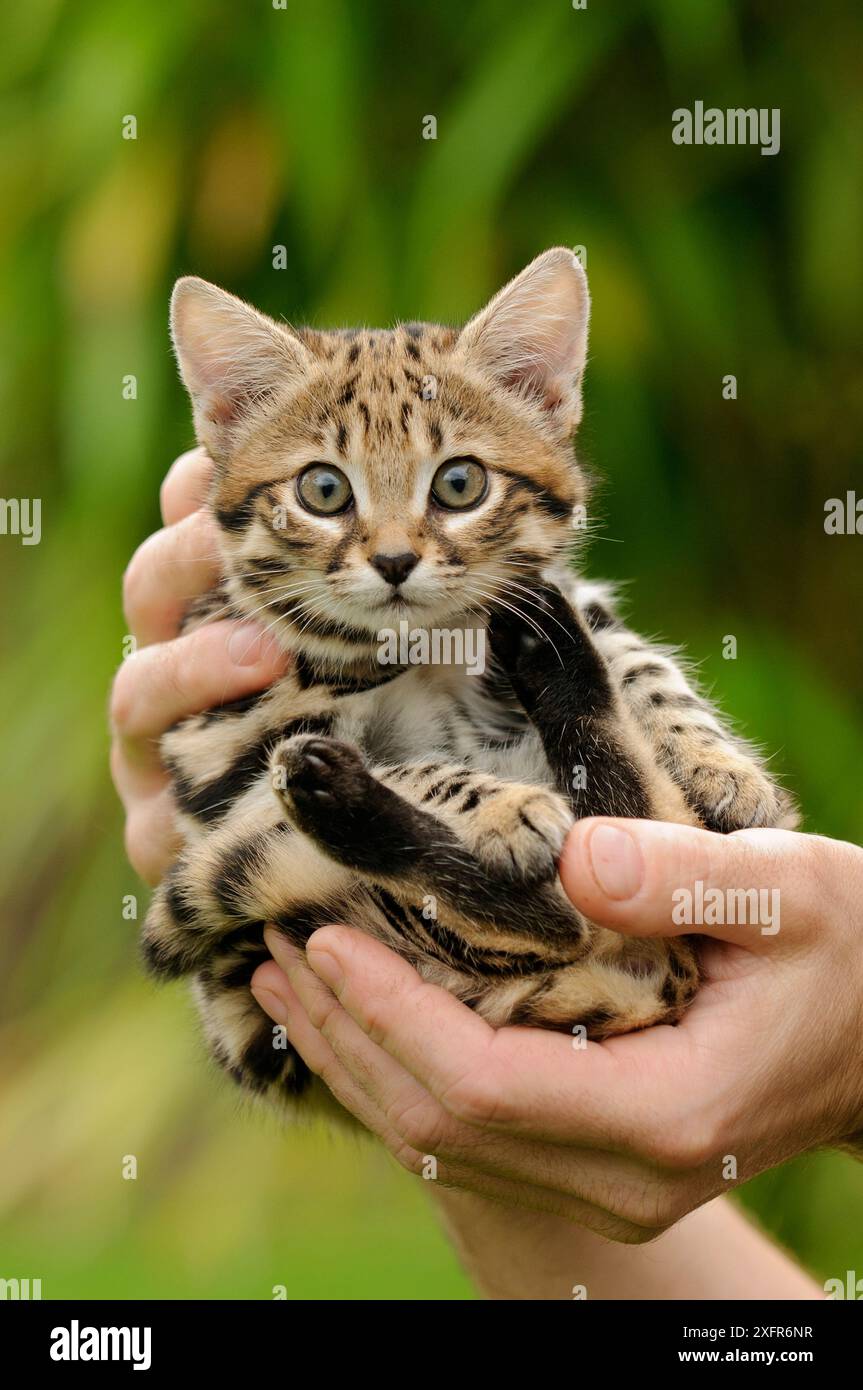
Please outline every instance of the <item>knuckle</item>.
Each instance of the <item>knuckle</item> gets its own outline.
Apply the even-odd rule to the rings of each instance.
[[[434,1154],[441,1146],[444,1128],[441,1115],[425,1100],[413,1100],[405,1106],[394,1105],[389,1108],[386,1118],[397,1136],[404,1144],[420,1154]]]
[[[421,1007],[425,988],[421,982],[412,982],[407,984],[400,983],[387,999],[376,999],[363,1006],[362,1017],[363,1030],[375,1045],[385,1048],[401,1015],[412,1015],[413,1009]]]
[[[386,1147],[399,1166],[409,1173],[415,1176],[421,1176],[423,1171],[424,1163],[423,1155],[398,1136],[392,1135],[386,1140]]]
[[[154,887],[159,883],[175,857],[180,847],[177,835],[172,803],[170,798],[159,797],[155,800],[149,799],[135,802],[127,813],[124,829],[124,840],[127,857],[134,870],[149,886]]]
[[[160,502],[162,514],[166,521],[188,502],[187,510],[191,510],[197,505],[201,505],[196,496],[199,477],[202,484],[208,473],[209,460],[203,447],[195,446],[182,454],[173,462],[160,486]]]
[[[162,516],[165,517],[170,514],[172,501],[174,493],[175,469],[177,465],[175,463],[160,485],[159,494],[160,508]]]
[[[315,987],[314,992],[306,997],[305,1008],[312,1026],[320,1032],[326,1041],[332,1044],[339,1042],[338,1026],[342,1011],[339,1001],[321,987]],[[303,962],[301,968],[304,972],[307,968]]]
[[[123,749],[119,739],[115,736],[111,742],[109,757],[110,774],[117,793],[122,797],[121,787],[124,758]]]
[[[170,698],[173,698],[180,707],[185,707],[188,703],[193,686],[195,667],[193,644],[182,640],[163,643],[159,650],[158,659],[161,682]]]
[[[448,1088],[441,1102],[448,1113],[456,1120],[470,1126],[484,1126],[513,1117],[504,1113],[505,1093],[499,1085],[496,1074],[489,1067],[470,1071]]]
[[[115,673],[109,704],[109,716],[112,726],[123,731],[130,726],[134,705],[134,677],[132,673],[129,658]],[[114,766],[112,751],[112,771]]]
[[[148,852],[148,839],[141,812],[133,809],[127,815],[124,830],[124,842],[127,857],[136,873],[146,880],[150,878],[150,860]]]
[[[159,491],[160,509],[162,515],[168,525],[168,518],[173,514],[183,494],[183,483],[187,462],[193,457],[194,451],[192,453],[180,456],[175,462],[162,482]]]
[[[661,1168],[674,1172],[689,1172],[697,1170],[715,1158],[720,1146],[712,1124],[706,1116],[696,1117],[690,1115],[675,1124],[656,1128],[642,1147],[643,1155]]]
[[[649,1239],[668,1229],[689,1212],[691,1205],[685,1190],[679,1183],[670,1183],[647,1181],[643,1186],[627,1193],[614,1209],[617,1216],[637,1229],[645,1231]]]
[[[364,1015],[363,1026],[371,1042],[380,1047],[384,1046],[389,1034],[389,1025],[385,1013],[376,1005],[370,1005]]]
[[[829,911],[829,904],[833,903],[846,885],[853,885],[855,899],[859,885],[854,881],[859,875],[854,874],[859,853],[857,847],[816,835],[797,835],[794,840],[803,842],[795,847],[795,853],[801,857],[797,860],[805,885],[804,900],[813,923],[828,930],[838,924],[845,930],[845,916]]]
[[[126,616],[129,621],[139,608],[145,583],[145,578],[150,566],[154,536],[150,536],[138,546],[125,569],[122,582],[123,608]]]

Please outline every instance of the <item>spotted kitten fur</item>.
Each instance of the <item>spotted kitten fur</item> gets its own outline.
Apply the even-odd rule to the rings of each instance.
[[[155,895],[142,933],[146,960],[160,977],[190,975],[212,1054],[245,1087],[279,1101],[324,1098],[298,1056],[273,1045],[273,1028],[248,991],[251,975],[267,955],[261,932],[270,921],[297,945],[325,921],[346,921],[382,940],[489,1020],[569,1030],[581,1023],[593,1039],[678,1019],[698,987],[698,962],[688,940],[631,940],[591,925],[566,899],[557,881],[556,860],[574,818],[598,814],[657,818],[723,830],[793,822],[791,808],[750,748],[727,730],[665,650],[641,640],[618,619],[609,590],[577,577],[570,565],[573,511],[587,493],[570,441],[580,419],[589,307],[586,276],[571,252],[555,248],[537,258],[462,329],[407,323],[389,331],[292,331],[198,278],[178,281],[172,303],[173,336],[201,442],[217,464],[210,504],[220,530],[224,578],[215,596],[188,615],[188,627],[223,616],[263,618],[294,659],[288,673],[262,694],[184,720],[161,745],[182,817],[186,846]],[[451,665],[387,666],[378,661],[379,633],[404,621],[413,629],[472,628],[488,638],[489,662],[482,676]]]

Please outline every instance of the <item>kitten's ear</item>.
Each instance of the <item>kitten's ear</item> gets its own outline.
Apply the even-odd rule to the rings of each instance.
[[[184,277],[176,282],[171,301],[171,330],[181,374],[192,400],[198,438],[216,460],[226,456],[238,434],[273,393],[299,380],[312,361],[309,352],[293,334],[230,294],[197,277]]]
[[[540,255],[496,295],[463,329],[459,341],[469,362],[494,376],[504,387],[541,407],[555,433],[568,437],[581,419],[581,379],[586,360],[590,297],[584,270],[574,254],[565,248],[554,248]]]

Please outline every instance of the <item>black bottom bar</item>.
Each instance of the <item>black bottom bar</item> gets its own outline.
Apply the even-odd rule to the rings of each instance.
[[[325,1327],[315,1330],[316,1317],[298,1324],[289,1306],[278,1302],[45,1302],[6,1302],[0,1310],[4,1359],[24,1371],[50,1372],[60,1378],[84,1374],[91,1379],[103,1369],[156,1376],[175,1371],[291,1375],[320,1369],[331,1379],[340,1360],[352,1375],[414,1378],[417,1352],[423,1380],[429,1380],[430,1363],[438,1359],[444,1373],[453,1371],[460,1357],[442,1334],[442,1313],[404,1310],[388,1346],[385,1321],[353,1327],[351,1314],[324,1304],[320,1314]],[[571,1356],[574,1379],[585,1354],[609,1372],[713,1365],[810,1366],[822,1373],[848,1364],[859,1343],[862,1324],[857,1306],[834,1302],[620,1303],[583,1301],[568,1309],[562,1329],[591,1339],[574,1343]],[[512,1371],[510,1335],[497,1342],[484,1337],[478,1372],[486,1383],[499,1351],[504,1370]],[[519,1338],[520,1355],[534,1364],[552,1354],[544,1342],[533,1351]],[[486,1330],[493,1311],[475,1308],[470,1317]],[[560,1370],[571,1355],[560,1347],[552,1355]],[[523,1309],[518,1318],[529,1332],[534,1315]],[[412,1325],[406,1342],[405,1317]],[[504,1328],[512,1334],[511,1313]]]

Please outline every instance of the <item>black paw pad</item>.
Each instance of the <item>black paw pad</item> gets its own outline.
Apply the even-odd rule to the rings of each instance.
[[[271,769],[276,790],[288,794],[295,802],[312,800],[322,807],[352,800],[363,793],[368,777],[360,752],[350,744],[334,739],[300,735],[277,747],[272,756]]]

